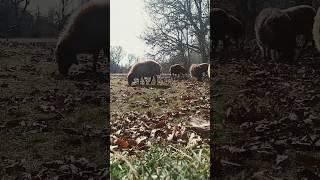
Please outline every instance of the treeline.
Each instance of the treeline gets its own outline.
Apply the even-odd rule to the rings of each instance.
[[[74,1],[70,0],[57,0],[57,8],[50,8],[47,12],[42,14],[42,12],[39,5],[35,11],[31,11],[29,7],[32,0],[0,0],[0,38],[14,38],[18,37],[29,38],[50,38],[57,37],[59,33],[62,29],[68,18],[74,10],[67,7]],[[82,4],[88,1],[81,1]]]
[[[155,60],[150,57],[151,58],[143,58],[131,53],[127,53],[121,46],[111,46],[110,49],[110,72],[113,73],[127,73],[133,64],[134,64],[141,61],[150,60]],[[190,57],[188,57],[188,58],[183,55],[177,54],[178,55],[173,55],[169,57],[164,57],[164,58],[160,60],[158,58],[158,62],[161,64],[162,68],[162,72],[166,73],[169,72],[169,69],[171,65],[176,64],[180,64],[186,68],[187,69],[189,69],[189,63],[193,64],[198,64],[202,62],[202,58],[200,54],[193,52],[194,53],[190,53]],[[124,62],[125,63],[120,63],[120,62]]]

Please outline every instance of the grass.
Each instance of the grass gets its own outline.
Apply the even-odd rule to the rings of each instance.
[[[135,158],[127,157],[127,152],[117,153],[111,154],[111,179],[117,180],[124,179],[177,179],[175,180],[184,179],[209,179],[209,168],[210,164],[209,159],[209,154],[210,152],[209,147],[198,149],[189,149],[182,147],[175,147],[170,145],[165,147],[161,147],[157,146],[150,148],[150,150],[143,153],[138,154]]]
[[[145,133],[137,132],[133,132],[129,129],[136,129],[137,124],[151,123],[143,120],[133,122],[126,119],[126,113],[136,113],[136,118],[141,118],[146,112],[154,114],[151,117],[166,116],[166,123],[171,123],[170,127],[177,125],[186,126],[191,117],[208,121],[207,114],[210,112],[203,108],[197,107],[202,112],[195,114],[194,106],[210,103],[199,99],[209,96],[207,83],[198,83],[191,80],[158,82],[162,87],[146,85],[148,86],[138,86],[128,87],[125,76],[111,76],[111,114],[117,114],[117,118],[111,120],[112,131],[121,133],[110,134],[114,137],[124,138],[128,137],[131,138],[140,136],[136,134],[150,134],[153,129],[151,124],[147,126],[151,128],[139,127],[144,129]],[[111,179],[117,180],[128,179],[209,179],[210,155],[209,145],[205,143],[195,147],[189,147],[184,144],[174,143],[165,139],[160,140],[145,135],[149,138],[146,140],[149,144],[147,149],[142,150],[132,149],[126,150],[114,149],[111,155]],[[174,116],[166,114],[181,112],[181,109],[189,109],[182,115]],[[187,139],[192,132],[185,130],[184,135]],[[189,103],[195,100],[197,104]]]

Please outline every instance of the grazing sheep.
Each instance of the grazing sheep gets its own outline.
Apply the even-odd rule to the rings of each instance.
[[[311,6],[307,5],[298,5],[300,6],[296,6],[283,10],[283,12],[287,13],[290,18],[291,18],[293,25],[293,29],[295,32],[296,36],[299,35],[303,35],[305,39],[305,41],[302,47],[302,50],[308,43],[308,42],[312,41],[312,30],[314,22],[314,18],[316,14],[316,10]],[[314,47],[314,43],[312,43],[313,45]]]
[[[207,73],[206,74],[208,73],[208,68],[209,64],[207,63],[202,63],[200,64],[193,64],[191,65],[189,70],[190,72],[190,76],[195,78],[199,81],[201,81],[203,76],[203,73]]]
[[[289,16],[285,13],[278,9],[274,8],[268,8],[261,11],[257,17],[255,23],[255,29],[256,39],[265,59],[269,56],[270,58],[270,50],[274,50],[273,56],[275,60],[276,53],[280,52],[283,53],[284,57],[290,60],[293,60],[294,54],[294,49],[296,46],[296,40],[292,22]]]
[[[186,74],[187,72],[187,71],[182,65],[178,64],[175,64],[169,67],[171,68],[169,69],[171,76],[169,77],[174,79],[175,74],[176,75],[182,77],[182,74]]]
[[[228,15],[229,20],[227,35],[228,35],[234,40],[238,48],[239,48],[239,40],[240,38],[244,37],[245,32],[244,30],[244,26],[242,22],[237,18],[229,14]]]
[[[320,51],[320,8],[319,8],[316,15],[314,19],[315,23],[314,21],[313,32],[313,39],[315,43],[317,50]]]
[[[218,8],[214,8],[210,10],[210,22],[211,26],[210,31],[210,37],[212,40],[212,45],[213,51],[214,53],[218,45],[219,41],[223,41],[223,46],[224,48],[227,47],[228,43],[227,38],[226,40],[227,30],[226,32],[229,22],[229,17],[227,13],[222,9]]]
[[[160,75],[161,71],[162,68],[160,64],[154,61],[146,61],[142,62],[139,62],[133,65],[130,70],[127,77],[129,86],[131,86],[131,85],[135,78],[139,78],[139,85],[140,83],[141,77],[144,81],[146,85],[146,83],[144,77],[151,77],[149,84],[151,84],[154,76],[155,80],[155,84],[157,85],[157,75]]]
[[[90,2],[83,7],[76,13],[71,17],[63,32],[61,34],[58,41],[55,52],[56,58],[58,65],[59,72],[64,75],[67,75],[70,68],[72,64],[78,64],[77,58],[77,54],[83,53],[92,54],[94,55],[93,70],[96,71],[96,61],[98,57],[99,52],[103,49],[106,56],[107,56],[108,52],[107,48],[109,41],[110,18],[109,17],[110,9],[109,0],[94,1]]]

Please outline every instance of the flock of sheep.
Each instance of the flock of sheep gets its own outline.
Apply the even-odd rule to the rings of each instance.
[[[59,72],[63,75],[67,75],[72,64],[78,64],[77,57],[79,53],[94,54],[93,71],[96,71],[96,62],[99,52],[103,49],[106,56],[108,55],[107,46],[110,38],[108,34],[110,26],[110,18],[106,15],[110,13],[110,5],[109,0],[98,0],[90,2],[70,18],[71,19],[60,36],[56,47],[55,54]],[[146,85],[145,77],[151,77],[150,84],[154,78],[156,85],[157,83],[157,75],[160,75],[162,68],[160,64],[154,61],[146,61],[144,62],[140,62],[133,65],[128,74],[128,84],[131,85],[135,78],[139,78],[139,85],[142,77]],[[204,73],[210,76],[209,70],[209,64],[205,63],[200,64],[193,64],[190,68],[190,75],[200,81],[201,81]],[[180,64],[177,64],[170,67],[171,76],[186,74],[187,70]]]
[[[287,9],[267,8],[262,10],[256,18],[254,27],[256,39],[256,41],[263,55],[264,59],[283,60],[293,61],[298,58],[302,50],[298,53],[294,52],[297,46],[296,37],[302,34],[305,40],[302,49],[311,41],[314,48],[314,43],[320,52],[320,7],[317,13],[315,9],[308,5],[299,5]],[[230,41],[229,37],[235,41],[238,45],[238,39],[244,36],[244,27],[240,20],[232,16],[222,9],[218,8],[214,8],[210,10],[211,36],[213,43],[213,52],[216,52],[219,42],[222,41],[224,49],[229,46]]]
[[[157,75],[160,75],[162,67],[159,63],[155,61],[149,60],[150,61],[139,62],[133,65],[130,70],[127,77],[128,79],[128,83],[131,87],[131,85],[135,78],[139,78],[139,85],[141,81],[141,77],[143,79],[145,84],[146,84],[145,77],[151,77],[149,84],[151,84],[151,83],[154,77],[155,81],[156,86],[157,84]],[[199,81],[201,81],[205,73],[209,78],[210,76],[210,65],[207,63],[202,63],[200,64],[193,64],[190,66],[189,73],[190,71],[190,76],[195,78]],[[174,78],[175,76],[179,76],[181,77],[182,75],[187,73],[187,71],[182,65],[178,64],[173,64],[175,65],[170,66],[170,70],[171,78]]]

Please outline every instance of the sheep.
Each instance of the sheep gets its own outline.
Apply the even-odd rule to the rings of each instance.
[[[191,65],[189,70],[190,72],[190,76],[195,78],[199,81],[201,81],[203,76],[203,73],[208,73],[208,68],[209,64],[207,63],[202,63],[200,64],[193,64]]]
[[[161,71],[162,68],[160,64],[154,61],[150,60],[149,61],[139,62],[135,64],[131,67],[127,77],[129,86],[131,86],[131,85],[135,78],[139,78],[139,85],[140,83],[141,77],[144,81],[146,85],[146,83],[144,77],[151,77],[149,84],[151,84],[154,76],[155,81],[155,85],[157,85],[157,75],[160,75]]]
[[[276,53],[280,52],[284,54],[288,59],[293,60],[294,54],[294,49],[296,46],[296,41],[295,34],[293,30],[293,24],[290,18],[287,14],[278,9],[274,8],[266,8],[260,12],[256,19],[255,24],[255,30],[256,40],[262,52],[265,60],[270,54],[270,50],[274,51],[273,56],[275,59]]]
[[[186,74],[187,72],[187,71],[182,65],[178,64],[173,64],[175,65],[170,66],[170,69],[169,70],[171,75],[170,78],[174,79],[175,74],[176,75],[179,76],[179,74],[181,78],[182,74]]]
[[[223,46],[225,49],[228,45],[228,42],[226,38],[227,32],[226,30],[228,26],[229,22],[229,17],[227,13],[227,12],[222,9],[218,8],[214,8],[210,10],[210,22],[211,26],[210,31],[210,37],[212,41],[212,48],[213,48],[212,52],[215,53],[215,51],[218,45],[219,41],[223,41]]]
[[[283,12],[287,13],[290,18],[291,18],[293,25],[293,29],[295,32],[296,36],[299,35],[303,35],[305,40],[304,44],[303,44],[302,48],[303,50],[308,43],[308,42],[312,41],[312,45],[314,48],[314,43],[312,40],[312,30],[314,22],[314,18],[316,14],[316,10],[311,6],[307,5],[301,5],[297,6],[291,7],[287,9],[282,10],[284,11]]]
[[[99,52],[103,49],[105,54],[108,58],[108,51],[107,49],[110,37],[109,38],[110,20],[109,16],[110,12],[110,5],[109,0],[104,0],[102,1],[92,1],[85,5],[77,12],[73,14],[69,21],[64,30],[60,35],[56,46],[55,53],[57,63],[59,72],[63,75],[67,75],[70,68],[72,64],[78,64],[77,55],[81,53],[93,54],[93,71],[96,71],[96,61],[98,57]]]
[[[229,21],[227,30],[227,35],[229,35],[235,42],[237,47],[239,48],[239,39],[243,37],[245,33],[244,28],[244,26],[242,22],[237,18],[232,15],[228,14]]]
[[[315,45],[318,51],[320,51],[320,7],[317,11],[316,15],[314,19],[313,32],[313,39],[315,43]]]

